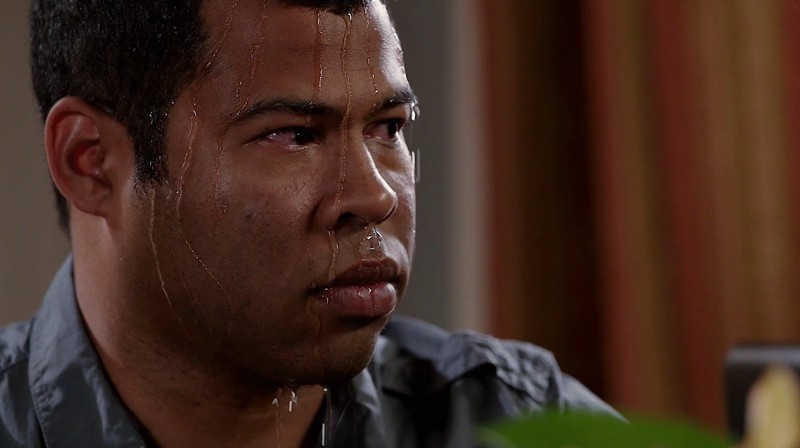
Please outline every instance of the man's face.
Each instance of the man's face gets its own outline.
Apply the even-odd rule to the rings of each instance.
[[[170,112],[167,127],[168,182],[139,193],[130,210],[141,229],[129,238],[143,261],[141,282],[173,311],[174,317],[159,316],[177,340],[186,337],[192,348],[276,383],[318,383],[346,378],[361,370],[370,357],[377,335],[406,287],[414,245],[415,204],[412,159],[399,129],[412,119],[413,99],[405,74],[400,47],[384,6],[373,0],[365,10],[344,16],[262,0],[206,0],[202,11],[210,37],[203,74],[182,91]]]

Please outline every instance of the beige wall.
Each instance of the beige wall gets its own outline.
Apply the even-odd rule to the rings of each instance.
[[[0,3],[0,288],[0,324],[26,318],[36,310],[53,274],[68,250],[66,239],[58,229],[41,141],[41,128],[30,83],[27,52],[27,0],[7,0]]]

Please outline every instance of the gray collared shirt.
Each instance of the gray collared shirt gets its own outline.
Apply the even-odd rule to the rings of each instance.
[[[470,447],[476,426],[501,418],[517,416],[546,408],[583,409],[611,413],[615,412],[574,379],[561,373],[551,354],[531,344],[501,340],[470,332],[451,333],[413,319],[395,317],[378,340],[370,365],[350,381],[331,388],[324,420],[327,425],[326,446],[367,448]],[[99,447],[141,448],[146,446],[144,431],[122,403],[109,380],[87,334],[75,300],[71,257],[58,272],[46,295],[41,310],[30,320],[0,329],[0,448],[26,447],[68,448]]]

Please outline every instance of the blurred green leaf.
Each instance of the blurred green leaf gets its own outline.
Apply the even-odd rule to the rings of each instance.
[[[542,414],[508,422],[499,423],[482,429],[479,434],[480,440],[491,447],[502,448],[716,448],[729,447],[733,445],[731,441],[690,424],[633,418],[628,424],[612,416],[599,414],[546,412]]]

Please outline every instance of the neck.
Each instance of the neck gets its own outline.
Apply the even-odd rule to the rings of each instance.
[[[195,447],[262,447],[266,446],[301,447],[307,439],[316,440],[317,428],[314,424],[324,397],[324,390],[321,386],[281,387],[259,383],[252,378],[238,377],[222,370],[208,375],[208,370],[176,365],[173,358],[169,360],[155,350],[149,359],[139,356],[119,357],[120,350],[114,356],[93,338],[93,342],[108,373],[122,400],[146,429],[156,445],[162,448]],[[132,356],[138,349],[126,350]]]
[[[256,447],[275,446],[301,448],[316,440],[319,427],[314,424],[323,398],[322,388],[315,386],[307,386],[295,389],[279,389],[268,395],[249,397],[238,404],[223,400],[208,400],[204,398],[171,400],[163,398],[159,400],[149,399],[143,396],[135,397],[136,392],[130,391],[123,397],[130,406],[131,410],[146,428],[155,444],[161,448],[196,447]]]

